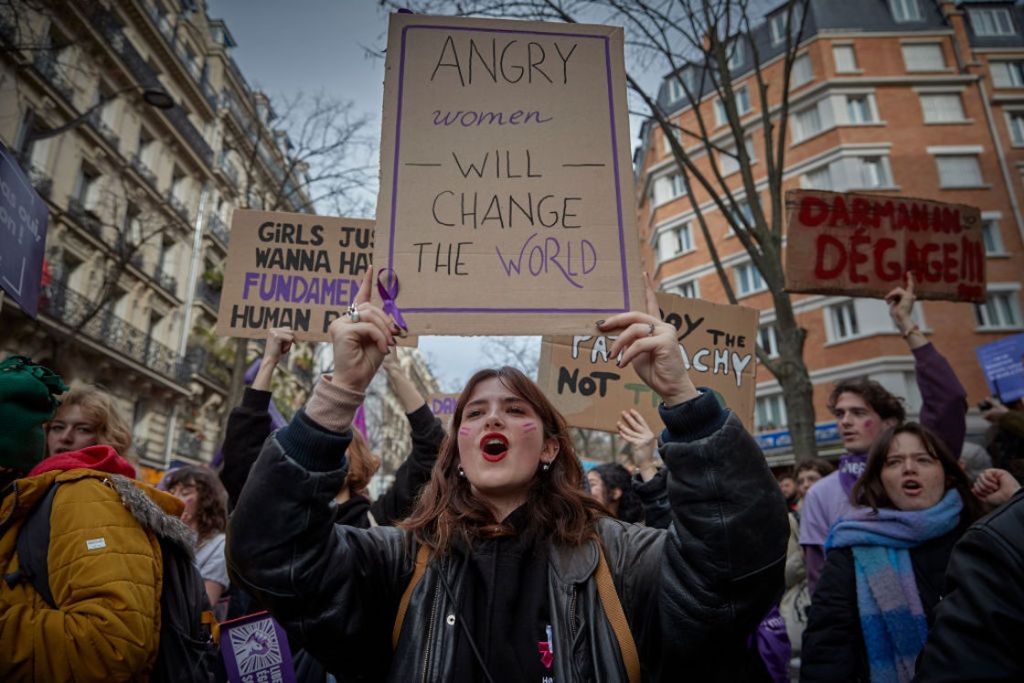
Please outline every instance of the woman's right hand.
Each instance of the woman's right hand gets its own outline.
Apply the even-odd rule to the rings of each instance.
[[[639,471],[644,481],[648,481],[657,471],[657,465],[654,458],[658,440],[640,412],[634,409],[621,412],[621,418],[617,423],[618,433],[623,439],[632,445],[632,461]]]
[[[972,488],[974,495],[987,504],[995,506],[1001,505],[1009,500],[1021,487],[1015,478],[1007,471],[996,468],[985,469],[978,477]]]
[[[373,279],[373,266],[366,272],[353,303],[358,313],[358,322],[354,322],[350,315],[346,314],[334,320],[329,327],[328,332],[333,348],[334,370],[331,383],[359,393],[364,393],[391,347],[395,345],[394,336],[399,330],[390,317],[380,308],[370,302]]]

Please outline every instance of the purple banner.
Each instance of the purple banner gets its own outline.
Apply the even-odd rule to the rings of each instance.
[[[283,628],[265,611],[220,624],[220,645],[229,681],[233,683],[297,683],[287,638]]]

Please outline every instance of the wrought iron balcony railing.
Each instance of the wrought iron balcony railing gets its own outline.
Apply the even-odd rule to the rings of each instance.
[[[38,72],[52,85],[60,92],[69,103],[73,101],[74,88],[60,71],[56,56],[52,51],[44,50],[37,52],[33,61],[33,65]]]
[[[221,292],[215,289],[203,280],[200,280],[196,289],[197,295],[201,301],[206,303],[215,311],[219,310],[219,305]]]
[[[151,186],[153,190],[159,192],[156,175],[142,159],[140,153],[136,152],[131,158],[130,163],[134,170]]]
[[[168,203],[177,215],[186,223],[190,223],[190,212],[187,206],[179,199],[172,194],[168,198]]]
[[[182,428],[179,432],[176,446],[176,450],[179,454],[192,459],[199,459],[202,448],[202,439],[196,434],[186,429]]]
[[[224,223],[217,214],[210,214],[208,221],[209,232],[225,247],[229,244],[229,233]]]
[[[188,349],[186,360],[190,373],[197,375],[218,386],[225,388],[229,387],[232,371],[231,366],[206,348],[195,346]]]
[[[91,211],[87,209],[81,199],[74,197],[70,197],[68,203],[68,213],[72,218],[75,221],[88,232],[104,242],[105,238],[102,221]]]

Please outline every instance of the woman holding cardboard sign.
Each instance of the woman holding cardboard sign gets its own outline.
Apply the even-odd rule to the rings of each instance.
[[[267,443],[242,494],[231,523],[229,562],[233,575],[330,670],[352,679],[403,681],[627,681],[675,679],[684,670],[696,680],[712,679],[719,644],[736,642],[750,632],[782,590],[787,531],[785,506],[757,447],[734,415],[694,387],[686,372],[672,326],[662,322],[650,292],[650,313],[628,312],[597,323],[600,331],[621,331],[612,350],[665,399],[662,456],[666,464],[673,522],[667,531],[613,521],[581,488],[582,473],[564,420],[532,381],[515,369],[481,370],[470,379],[458,402],[450,435],[411,517],[399,528],[356,529],[332,524],[331,501],[345,475],[344,451],[351,439],[349,424],[368,384],[393,343],[396,328],[389,316],[368,301],[372,274],[367,275],[352,313],[331,324],[336,374],[321,379],[304,409]],[[379,644],[372,652],[352,647],[370,636]]]

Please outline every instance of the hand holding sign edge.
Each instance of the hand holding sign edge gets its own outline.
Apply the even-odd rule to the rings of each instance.
[[[389,351],[389,347],[394,346],[393,325],[389,317],[381,309],[370,302],[373,279],[372,265],[364,275],[353,304],[358,312],[358,321],[353,321],[351,316],[345,315],[334,320],[327,329],[333,349],[334,363],[334,373],[330,381],[334,384],[363,394]]]
[[[666,406],[674,406],[700,396],[686,370],[676,337],[676,330],[674,326],[661,320],[657,299],[649,275],[644,272],[646,312],[634,311],[615,315],[597,324],[601,331],[622,330],[609,351],[614,356],[622,354],[618,364],[621,368],[631,363],[639,376],[647,385],[661,396]]]

